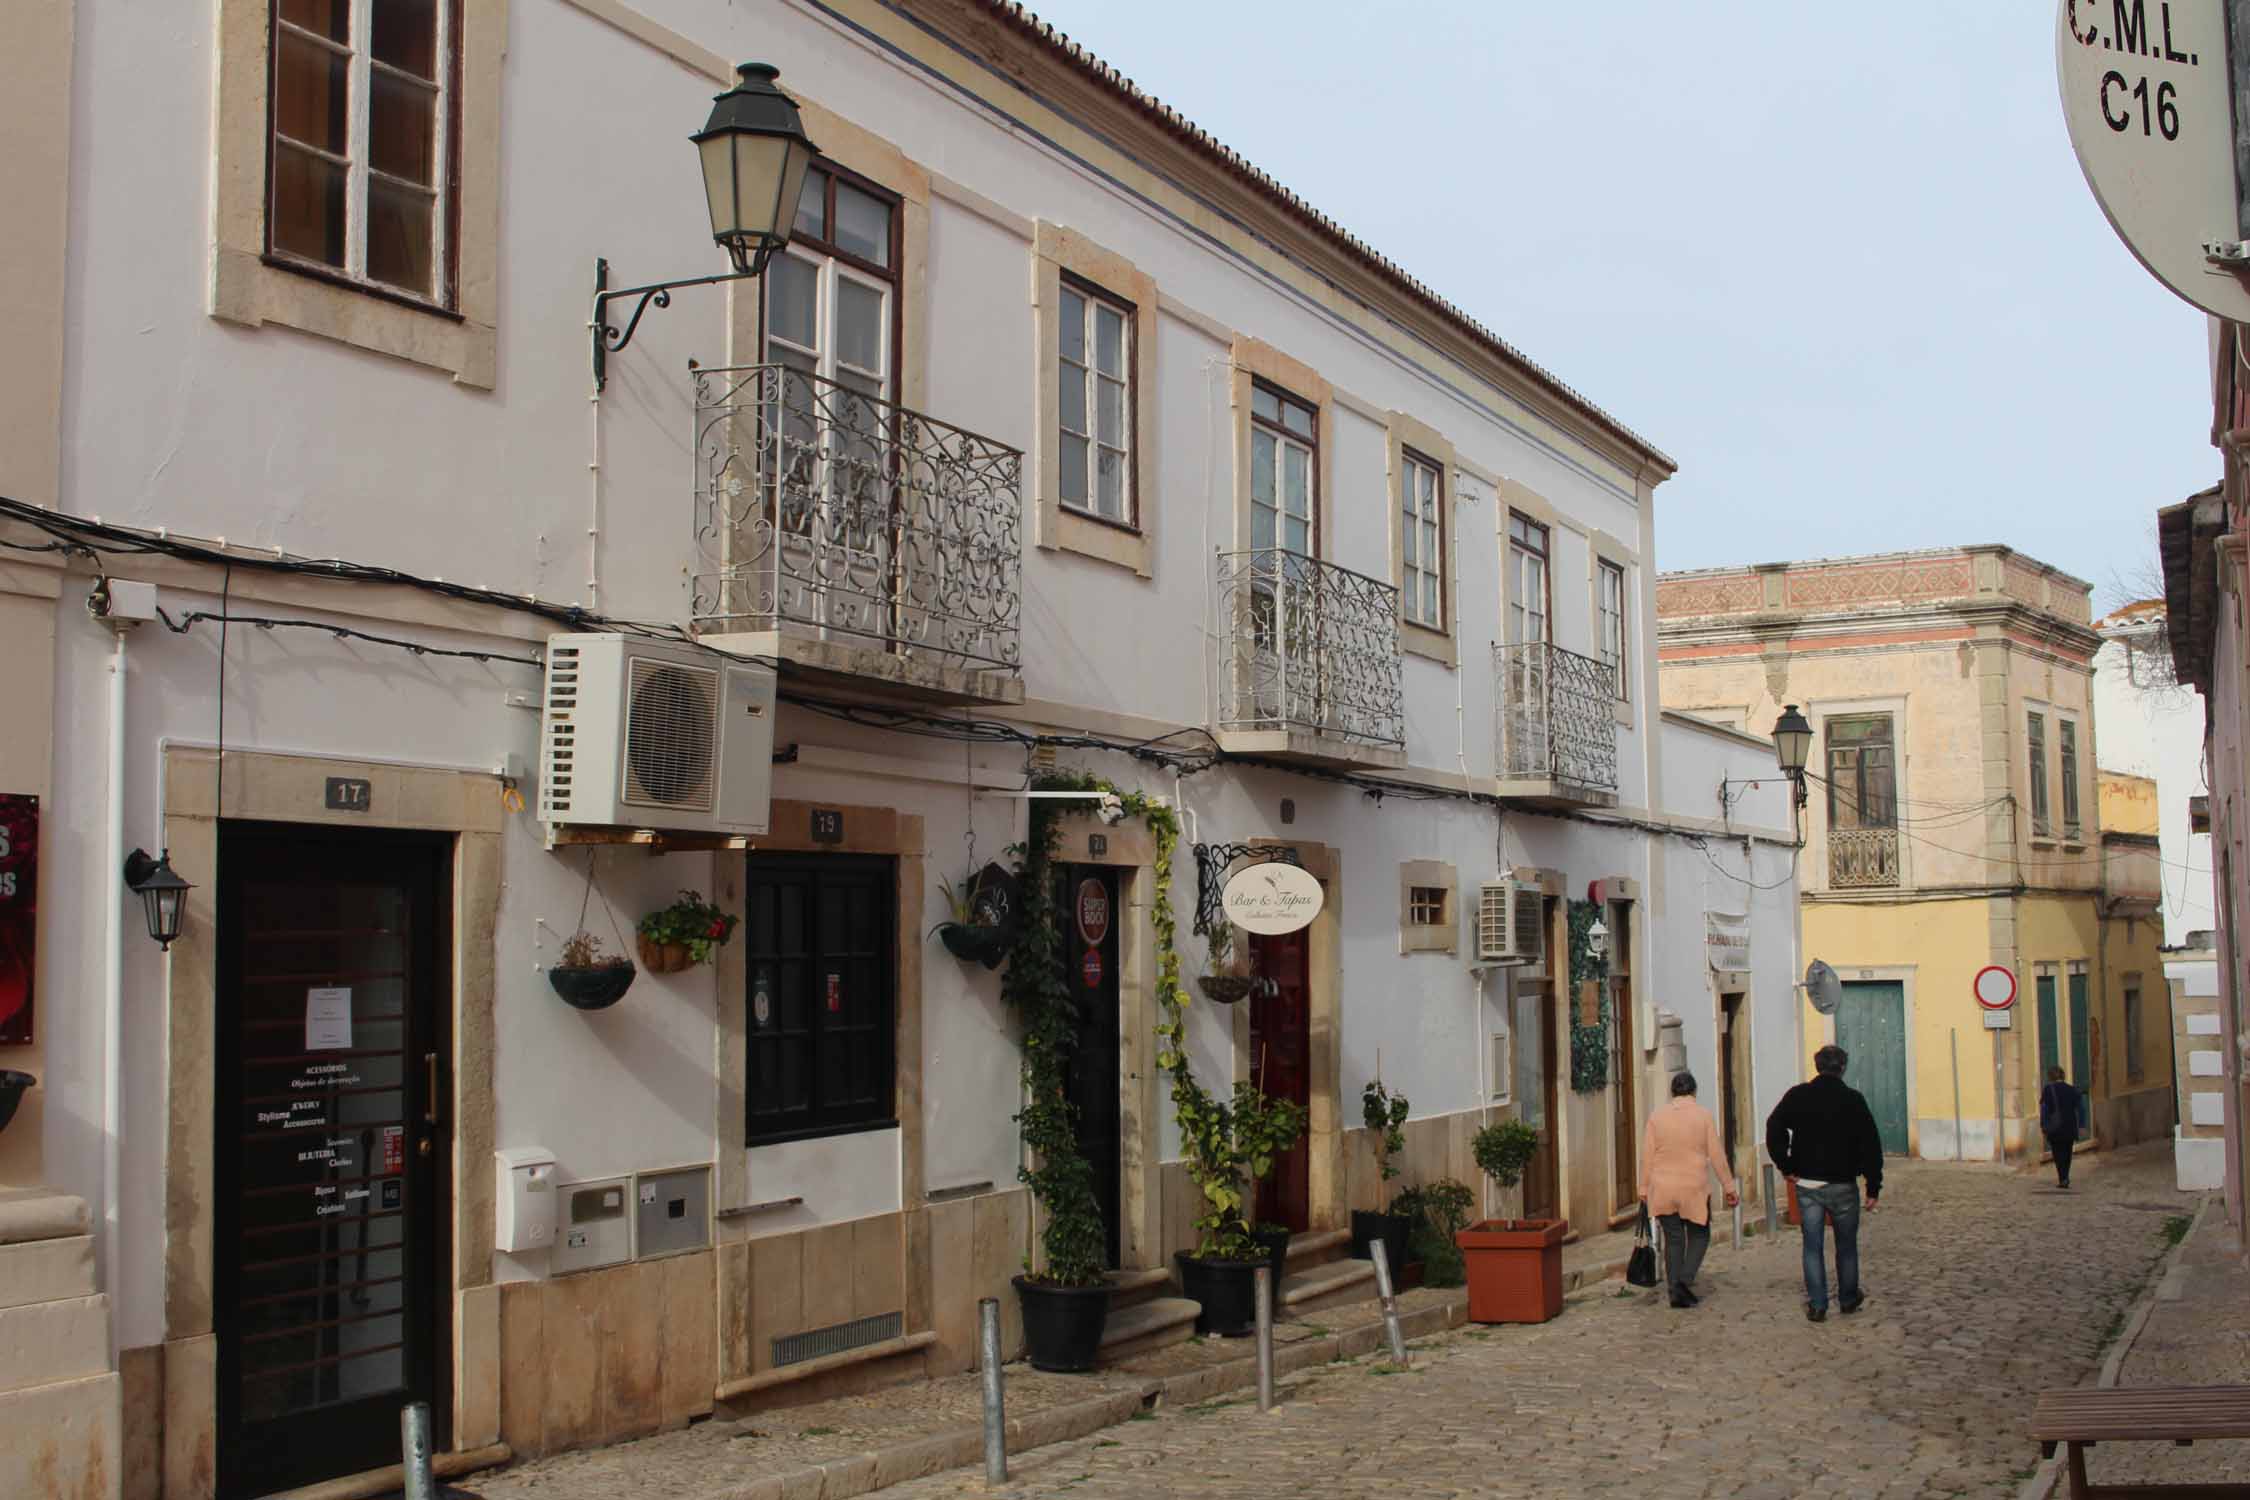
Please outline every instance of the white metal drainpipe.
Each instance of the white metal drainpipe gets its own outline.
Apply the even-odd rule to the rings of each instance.
[[[95,876],[107,911],[104,952],[102,1234],[98,1246],[102,1286],[110,1298],[109,1330],[112,1360],[119,1349],[120,1314],[117,1271],[121,1190],[123,949],[126,905],[116,883],[124,849],[127,631],[113,626],[115,635],[109,682],[106,841],[96,859]]]

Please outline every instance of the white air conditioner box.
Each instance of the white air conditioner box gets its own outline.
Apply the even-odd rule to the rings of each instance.
[[[1477,954],[1480,962],[1537,965],[1544,962],[1543,888],[1537,884],[1511,879],[1484,882],[1480,887],[1477,926]]]
[[[760,834],[768,831],[777,676],[771,668],[681,642],[614,633],[570,633],[548,639],[541,733],[540,815],[549,824]]]

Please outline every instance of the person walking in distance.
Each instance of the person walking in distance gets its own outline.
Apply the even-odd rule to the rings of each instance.
[[[1709,1244],[1710,1174],[1716,1172],[1730,1207],[1737,1203],[1737,1188],[1712,1115],[1695,1101],[1697,1083],[1692,1074],[1683,1070],[1672,1078],[1670,1103],[1651,1112],[1645,1125],[1640,1162],[1639,1191],[1645,1211],[1662,1222],[1670,1307],[1690,1308],[1699,1302],[1691,1287]]]
[[[2064,1070],[2059,1065],[2047,1069],[2047,1079],[2039,1099],[2040,1125],[2054,1160],[2059,1188],[2067,1190],[2070,1186],[2072,1156],[2077,1136],[2080,1097],[2076,1088],[2066,1082]]]
[[[1802,1225],[1802,1246],[1807,1318],[1816,1323],[1825,1320],[1829,1299],[1825,1263],[1825,1231],[1834,1226],[1839,1312],[1850,1316],[1867,1300],[1859,1282],[1858,1233],[1862,1205],[1857,1179],[1866,1179],[1865,1212],[1875,1213],[1882,1187],[1883,1159],[1878,1127],[1863,1096],[1843,1082],[1849,1054],[1833,1044],[1821,1047],[1814,1056],[1815,1078],[1788,1089],[1766,1123],[1766,1144],[1771,1161],[1796,1188]]]

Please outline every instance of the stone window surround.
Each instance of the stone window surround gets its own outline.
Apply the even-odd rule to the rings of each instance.
[[[1249,550],[1253,533],[1251,479],[1252,388],[1261,379],[1315,408],[1318,413],[1314,504],[1316,551],[1321,561],[1335,561],[1328,555],[1334,544],[1335,387],[1309,366],[1253,337],[1237,334],[1230,347],[1229,391],[1232,410],[1234,486],[1234,550]]]
[[[1385,412],[1390,582],[1404,590],[1403,517],[1406,450],[1436,466],[1440,475],[1440,553],[1435,570],[1441,578],[1442,627],[1433,628],[1400,617],[1400,644],[1405,652],[1434,660],[1450,668],[1458,667],[1458,646],[1453,623],[1460,618],[1455,592],[1458,583],[1453,567],[1456,545],[1458,462],[1455,448],[1438,430],[1402,411]]]
[[[226,754],[224,809],[230,819],[361,828],[421,829],[455,834],[452,902],[453,1215],[446,1237],[451,1334],[452,1452],[492,1449],[499,1441],[499,1299],[494,1277],[494,1100],[488,1086],[494,1037],[494,935],[501,884],[502,811],[489,774],[237,749]],[[215,1467],[217,1390],[214,1261],[216,951],[210,899],[190,903],[165,971],[167,1029],[161,1464],[166,1495],[203,1496]],[[182,877],[215,892],[218,830],[213,750],[173,745],[163,755],[165,842]],[[338,774],[364,777],[378,789],[368,813],[326,812],[325,780]]]
[[[1640,664],[1635,648],[1640,598],[1635,586],[1639,561],[1637,553],[1603,531],[1595,529],[1588,532],[1588,559],[1589,617],[1592,627],[1590,656],[1602,656],[1601,621],[1601,564],[1607,562],[1624,573],[1623,632],[1625,695],[1615,700],[1613,707],[1617,724],[1629,728],[1634,724],[1634,675]]]
[[[1450,955],[1458,953],[1461,919],[1457,871],[1452,863],[1430,860],[1401,861],[1398,867],[1401,953],[1432,952]],[[1445,893],[1445,921],[1434,925],[1413,923],[1411,912],[1412,892],[1416,887],[1440,889]]]
[[[1160,296],[1155,281],[1125,258],[1100,247],[1078,231],[1038,219],[1032,224],[1033,274],[1032,299],[1037,412],[1033,465],[1037,546],[1068,551],[1152,578],[1156,513],[1160,494],[1155,400]],[[1134,519],[1129,523],[1107,521],[1062,505],[1060,497],[1058,319],[1064,273],[1133,306],[1128,423],[1131,430],[1129,488]]]
[[[497,258],[499,229],[501,82],[509,0],[479,0],[463,7],[459,67],[460,174],[457,183],[456,301],[452,311],[442,311],[289,268],[268,255],[265,242],[270,78],[270,0],[218,0],[209,314],[250,328],[273,322],[450,373],[460,385],[489,391],[496,383]]]
[[[1894,803],[1903,809],[1909,799],[1908,768],[1901,750],[1910,743],[1909,700],[1903,696],[1806,702],[1800,710],[1814,726],[1815,736],[1807,771],[1826,776],[1827,723],[1831,720],[1888,714],[1892,723]],[[1805,857],[1815,871],[1818,893],[1833,898],[1826,876],[1828,828],[1827,799],[1817,786],[1805,810]],[[1873,897],[1890,897],[1914,887],[1917,843],[1901,831],[1898,850],[1899,880],[1896,886],[1873,889]]]

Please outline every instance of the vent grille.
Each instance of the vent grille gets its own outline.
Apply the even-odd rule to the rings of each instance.
[[[1512,956],[1508,941],[1508,924],[1509,888],[1506,882],[1487,882],[1480,887],[1477,923],[1477,949],[1480,960],[1499,961]]]
[[[1544,929],[1542,891],[1537,887],[1518,884],[1514,888],[1510,917],[1513,929],[1515,952],[1528,963],[1535,964],[1542,962],[1544,955]]]
[[[716,712],[719,678],[717,671],[655,659],[634,657],[631,662],[628,717],[626,729],[624,801],[640,805],[707,811],[713,808]]]
[[[577,726],[575,717],[581,677],[580,649],[574,646],[554,645],[547,650],[546,701],[547,738],[543,746],[540,791],[543,813],[549,820],[566,821],[573,807]]]
[[[903,1330],[903,1313],[894,1312],[853,1320],[825,1328],[777,1338],[772,1341],[773,1365],[779,1368],[857,1349],[900,1337]]]

